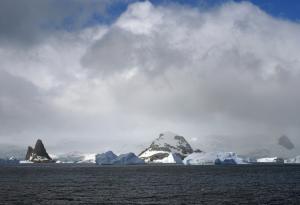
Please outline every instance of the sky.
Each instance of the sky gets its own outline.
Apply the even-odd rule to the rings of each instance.
[[[157,0],[150,1],[118,0],[47,0],[43,1],[35,0],[20,1],[14,0],[1,0],[0,8],[0,144],[14,144],[20,146],[34,145],[36,139],[41,138],[50,152],[67,152],[71,151],[94,152],[102,152],[110,150],[120,153],[132,151],[138,153],[163,131],[171,131],[185,137],[193,147],[206,151],[235,151],[242,154],[264,151],[283,156],[300,155],[300,96],[298,90],[300,86],[300,3],[295,0],[286,1],[274,0],[233,1],[221,0],[210,1],[198,0],[181,1]],[[288,137],[294,144],[294,148],[290,150],[278,145],[278,139],[283,135]]]

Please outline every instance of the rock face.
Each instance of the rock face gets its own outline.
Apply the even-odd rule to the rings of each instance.
[[[189,143],[187,142],[183,136],[178,135],[171,132],[165,132],[160,134],[158,138],[153,141],[149,147],[142,152],[141,152],[139,156],[140,158],[145,160],[145,162],[157,162],[161,160],[164,161],[163,159],[167,157],[169,157],[170,154],[174,154],[178,156],[178,157],[182,159],[193,152],[193,150]]]
[[[35,145],[34,150],[30,145],[28,148],[27,153],[25,159],[29,161],[40,163],[45,162],[53,162],[52,158],[49,156],[41,140],[39,139],[38,139]]]
[[[160,163],[175,164],[183,164],[182,160],[177,154],[171,153],[167,153],[167,155],[161,159],[154,159],[153,158],[152,163]]]
[[[34,150],[33,149],[31,146],[28,146],[27,152],[26,155],[25,160],[29,160],[31,156],[32,155]]]

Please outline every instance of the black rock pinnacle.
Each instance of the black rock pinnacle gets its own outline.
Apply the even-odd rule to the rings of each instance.
[[[33,148],[30,146],[29,145],[27,151],[26,155],[25,160],[29,160],[33,153]]]
[[[35,145],[34,151],[34,155],[35,154],[38,156],[44,157],[50,160],[52,160],[51,158],[46,151],[46,150],[41,140],[39,139],[38,139]]]
[[[46,162],[55,162],[52,159],[48,154],[41,140],[39,139],[38,139],[35,145],[34,150],[30,145],[28,148],[27,153],[25,159],[30,161],[39,163]]]

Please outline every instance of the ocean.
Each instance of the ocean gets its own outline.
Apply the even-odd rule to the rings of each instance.
[[[22,164],[24,165],[0,166],[0,204],[7,204],[229,204],[300,204],[300,166],[296,165],[244,165],[222,166],[186,166],[164,165],[122,166],[101,166],[86,164]]]

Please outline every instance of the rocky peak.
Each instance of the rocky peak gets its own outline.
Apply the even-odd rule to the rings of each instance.
[[[42,140],[38,139],[35,145],[34,149],[30,146],[28,147],[27,152],[25,159],[34,162],[51,162],[52,160],[52,159],[48,154],[42,142]]]
[[[31,155],[32,155],[33,152],[33,148],[30,146],[29,145],[27,151],[26,155],[25,160],[29,160]]]
[[[158,138],[154,140],[150,146],[151,149],[154,150],[159,150],[171,152],[175,153],[183,157],[193,152],[193,150],[189,143],[188,143],[184,137],[174,133],[170,132],[163,132],[165,133],[161,133]]]
[[[161,159],[168,157],[171,153],[175,154],[181,158],[182,159],[193,152],[193,149],[183,136],[170,132],[166,132],[159,134],[159,137],[154,140],[149,147],[142,152],[139,156],[143,159],[147,161],[153,161]]]
[[[37,156],[39,156],[46,157],[47,159],[51,160],[51,158],[46,151],[46,150],[42,142],[42,140],[38,139],[35,145],[34,152]]]

